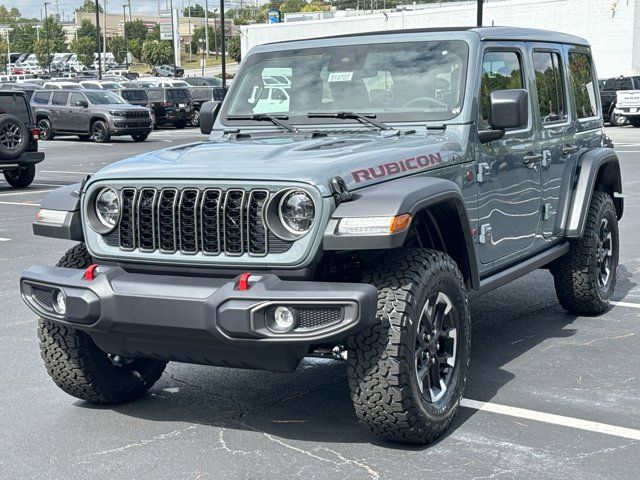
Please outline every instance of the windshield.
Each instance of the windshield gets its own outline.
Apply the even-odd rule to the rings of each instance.
[[[468,55],[468,47],[463,41],[432,41],[424,42],[354,45],[293,50],[258,54],[249,57],[222,115],[279,114],[289,116],[289,123],[335,123],[334,119],[320,118],[308,119],[307,114],[311,112],[335,112],[344,111],[372,114],[380,121],[427,121],[448,120],[458,115],[462,107]],[[247,120],[224,120],[230,124],[247,123]]]
[[[86,95],[90,102],[95,105],[118,104],[122,104],[127,103],[122,98],[115,94],[107,91],[87,91]]]
[[[177,89],[167,89],[166,92],[167,99],[174,100],[186,100],[190,98],[188,90],[179,88],[175,88]]]

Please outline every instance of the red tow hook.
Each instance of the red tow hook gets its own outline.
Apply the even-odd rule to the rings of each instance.
[[[96,271],[98,267],[98,264],[93,264],[88,267],[87,267],[83,276],[84,280],[90,281],[94,280],[97,274]]]
[[[251,273],[246,272],[241,274],[238,281],[236,285],[236,289],[239,291],[246,291],[250,289],[249,278],[251,277]]]

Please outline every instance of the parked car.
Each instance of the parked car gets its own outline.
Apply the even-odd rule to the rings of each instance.
[[[192,100],[193,110],[193,115],[191,121],[191,125],[198,128],[200,124],[200,108],[205,102],[212,101],[222,102],[226,92],[222,87],[215,87],[206,86],[202,87],[193,87],[189,89]]]
[[[192,86],[201,86],[222,87],[222,82],[221,78],[215,77],[185,77],[183,80]]]
[[[147,107],[150,108],[150,102],[145,89],[139,88],[125,88],[121,89],[112,91],[119,95],[130,104]]]
[[[26,83],[7,83],[5,84],[0,84],[0,89],[5,90],[24,91],[29,101],[35,91],[39,89],[40,86]]]
[[[116,90],[121,89],[122,85],[119,83],[114,81],[96,80],[84,80],[79,82],[82,88],[91,89]]]
[[[156,88],[157,86],[155,81],[147,80],[142,80],[138,79],[131,82],[130,85],[135,88]]]
[[[193,108],[191,96],[186,88],[155,88],[145,89],[150,102],[153,114],[154,122],[154,128],[167,124],[171,124],[180,129],[188,125],[192,118],[193,114]]]
[[[614,114],[617,117],[621,117],[626,118],[633,127],[640,128],[640,89],[638,90],[618,90],[617,95],[616,104]]]
[[[43,139],[52,140],[55,135],[77,135],[82,140],[92,139],[96,142],[101,143],[108,142],[112,136],[121,136],[128,135],[138,142],[146,140],[152,128],[151,116],[148,109],[129,104],[119,96],[109,91],[103,90],[41,90],[34,94],[31,105]]]
[[[47,81],[42,86],[43,89],[80,89],[83,87],[79,83],[68,81]]]
[[[622,181],[618,158],[605,136],[597,82],[589,42],[573,35],[524,28],[484,27],[364,33],[255,46],[244,58],[237,79],[222,104],[210,101],[201,108],[201,132],[211,134],[209,141],[174,147],[130,158],[104,168],[82,183],[69,186],[45,196],[40,212],[66,212],[49,223],[35,222],[34,233],[77,242],[56,265],[26,268],[20,280],[22,298],[40,319],[38,335],[45,366],[58,387],[73,396],[95,403],[113,404],[141,398],[161,376],[167,361],[292,372],[306,355],[345,361],[348,386],[358,420],[384,439],[412,443],[432,443],[448,429],[462,401],[471,358],[470,290],[481,295],[539,268],[550,270],[560,305],[575,317],[606,313],[614,295],[620,251],[618,223],[623,214]],[[252,94],[275,67],[290,70],[289,103],[265,114],[253,111],[261,96]],[[540,386],[561,367],[540,362]],[[612,330],[602,319],[592,319],[599,329]],[[482,345],[475,360],[483,362]]]
[[[617,117],[620,115],[615,112],[617,92],[621,90],[640,90],[640,76],[618,76],[620,77],[610,78],[605,81],[600,93],[603,115],[604,120],[608,122],[613,126],[617,126],[620,121]]]
[[[38,152],[39,132],[35,125],[27,94],[21,91],[14,91],[0,90],[0,169],[3,173],[5,179],[12,187],[23,188],[30,185],[35,177],[36,165],[44,160],[44,152]]]
[[[171,65],[161,65],[153,67],[152,72],[153,76],[170,77],[180,77],[184,76],[184,69],[180,67],[175,67],[175,68]]]
[[[171,79],[167,80],[156,80],[155,85],[158,87],[162,88],[179,87],[186,88],[190,88],[191,86],[190,84],[182,80],[174,80]]]

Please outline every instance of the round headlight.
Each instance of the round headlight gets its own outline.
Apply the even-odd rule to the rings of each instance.
[[[279,213],[280,219],[284,227],[290,232],[297,235],[301,235],[307,233],[312,226],[315,215],[315,207],[312,199],[309,194],[301,190],[293,190],[283,196],[279,208]]]
[[[100,223],[105,227],[110,230],[114,228],[119,218],[120,210],[120,202],[116,191],[108,187],[101,190],[95,197],[95,214]]]

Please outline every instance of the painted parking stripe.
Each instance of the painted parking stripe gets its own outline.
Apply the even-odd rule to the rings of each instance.
[[[2,192],[0,193],[0,197],[9,197],[19,195],[31,194],[44,193],[50,192],[54,190],[55,189],[45,189],[43,190],[32,190],[16,192]]]
[[[640,441],[640,430],[623,427],[558,415],[545,413],[532,410],[508,406],[494,403],[484,402],[464,398],[460,401],[462,407],[524,419],[561,426],[614,436]]]
[[[627,302],[611,301],[611,305],[623,307],[640,309],[640,304],[636,303]]]
[[[92,172],[72,171],[55,171],[57,170],[51,171],[46,170],[42,170],[38,173],[58,173],[69,174],[88,175],[92,175],[96,172]]]
[[[11,240],[12,239],[6,238],[4,238],[0,237],[0,242],[6,242]]]
[[[0,205],[11,205],[26,206],[39,207],[39,204],[30,203],[22,202],[12,202],[0,201]]]

